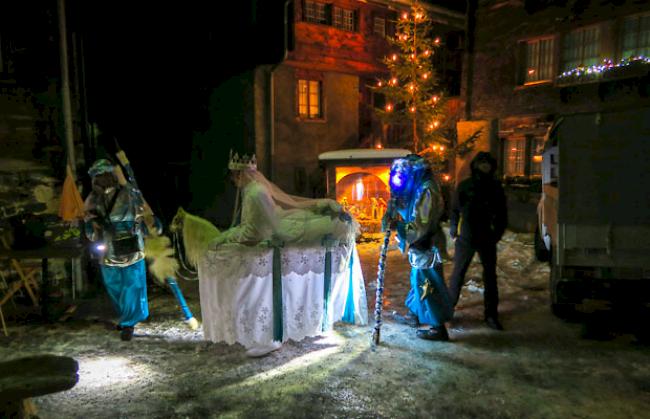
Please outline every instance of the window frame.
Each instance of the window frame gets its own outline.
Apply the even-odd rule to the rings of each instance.
[[[558,37],[554,34],[549,34],[521,40],[519,41],[522,55],[520,63],[520,70],[519,85],[527,86],[552,83],[557,75],[557,41]],[[529,80],[529,73],[531,69],[530,62],[530,46],[535,44],[539,46],[543,41],[550,41],[550,46],[547,50],[547,56],[550,60],[545,69],[548,71],[548,75],[542,78]],[[542,57],[542,50],[538,46],[537,57],[538,66],[536,70],[541,67],[539,63]],[[540,75],[540,70],[535,72]]]
[[[317,1],[310,0],[306,0],[301,4],[303,4],[302,17],[302,21],[313,24],[330,25],[332,20],[331,5],[326,3]],[[317,5],[320,9],[314,9],[315,15],[308,14],[307,10],[311,10],[307,5]],[[320,10],[322,10],[323,14],[322,20],[320,20],[318,15]]]
[[[357,10],[333,5],[331,8],[331,19],[330,17],[331,26],[337,29],[349,32],[357,32]],[[337,22],[338,15],[337,11],[340,11],[341,22]],[[350,14],[346,17],[346,12]],[[346,25],[351,24],[351,27]]]
[[[619,24],[619,30],[617,42],[617,51],[616,51],[618,60],[626,59],[630,56],[624,56],[625,44],[625,35],[626,21],[632,19],[637,19],[637,23],[635,47],[635,56],[641,55],[650,56],[650,35],[649,37],[648,44],[643,48],[648,49],[648,54],[639,54],[637,50],[641,49],[639,45],[639,37],[642,32],[640,24],[640,19],[645,18],[649,19],[648,32],[650,32],[650,12],[646,12],[634,14],[621,17]]]
[[[527,157],[526,148],[526,136],[515,136],[517,137],[504,138],[504,160],[503,171],[504,177],[526,177],[526,161]],[[519,155],[514,159],[519,160],[521,169],[520,172],[514,173],[510,172],[511,164],[511,154],[512,148],[515,142],[521,145],[521,149],[515,150]],[[518,163],[514,161],[515,168]]]
[[[559,59],[559,68],[560,72],[568,71],[576,68],[579,66],[589,67],[593,65],[598,65],[602,62],[603,44],[602,46],[603,38],[602,39],[603,29],[600,22],[599,23],[581,27],[574,29],[563,34],[561,41]],[[580,56],[579,61],[581,61],[578,66],[567,67],[567,62],[572,62],[577,60],[567,60],[565,53],[568,49],[568,38],[582,32],[582,39],[580,43]],[[585,54],[586,46],[584,34],[588,31],[596,29],[596,38],[594,42],[597,49],[595,52],[596,63],[592,64],[585,64]]]
[[[324,98],[323,79],[304,77],[296,77],[296,89],[295,87],[296,97],[295,105],[296,117],[300,120],[305,122],[324,121],[325,119],[324,104]],[[311,113],[311,102],[312,93],[311,89],[312,83],[317,83],[318,87],[318,115],[312,116]],[[304,105],[306,108],[306,113],[302,115],[301,110],[302,105],[301,102],[301,82],[306,82],[307,91],[306,92],[306,102]]]

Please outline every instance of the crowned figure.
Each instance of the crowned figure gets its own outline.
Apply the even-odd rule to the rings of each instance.
[[[214,248],[224,243],[237,243],[254,244],[273,239],[280,240],[285,243],[319,243],[326,234],[337,240],[353,241],[359,231],[359,225],[336,201],[329,199],[311,199],[287,194],[257,170],[256,156],[241,156],[231,151],[228,167],[231,180],[237,188],[237,198],[231,228],[224,231],[211,242],[210,247]]]
[[[239,343],[247,347],[249,356],[260,356],[279,348],[282,342],[288,339],[298,340],[318,334],[340,320],[364,325],[367,321],[367,307],[364,284],[355,243],[360,226],[336,201],[329,199],[311,199],[287,194],[258,171],[255,157],[231,152],[228,165],[231,180],[238,189],[232,225],[226,230],[216,232],[210,240],[205,255],[198,265],[204,330],[206,338],[216,342]]]

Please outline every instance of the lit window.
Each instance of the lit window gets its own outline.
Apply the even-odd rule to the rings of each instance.
[[[542,157],[544,142],[543,138],[537,137],[535,138],[531,138],[530,151],[531,166],[530,167],[530,176],[541,176],[542,172],[541,173],[542,167],[541,165],[542,161]]]
[[[344,9],[339,7],[333,7],[333,25],[334,27],[348,31],[355,31],[355,21],[354,16],[355,14],[353,10]]]
[[[547,38],[527,41],[526,52],[525,82],[530,83],[547,80],[551,80],[553,75],[554,57],[554,38]]]
[[[326,6],[324,3],[320,3],[311,1],[305,1],[304,6],[304,20],[308,22],[312,22],[316,23],[327,24],[328,22],[326,10]]]
[[[374,34],[383,37],[387,36],[386,35],[386,22],[384,18],[378,17],[374,17],[373,26],[373,30]]]
[[[624,21],[621,33],[621,58],[625,59],[636,56],[650,56],[650,14],[627,17]]]
[[[589,67],[600,63],[600,32],[599,27],[590,27],[572,31],[566,35],[563,42],[562,55],[562,67],[563,71],[570,70],[579,67]]]
[[[318,119],[322,118],[322,90],[320,81],[299,79],[298,82],[298,113],[301,118],[310,119]]]
[[[505,175],[507,176],[524,176],[524,169],[525,143],[525,139],[510,139],[506,141],[505,160],[506,160]]]

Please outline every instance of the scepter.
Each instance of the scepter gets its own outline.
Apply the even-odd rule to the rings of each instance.
[[[380,336],[382,321],[383,298],[386,257],[391,234],[391,230],[390,226],[392,218],[392,214],[394,203],[394,199],[391,199],[387,207],[388,221],[379,257],[377,278],[375,310],[375,325],[373,333],[373,344],[378,345],[380,341]]]

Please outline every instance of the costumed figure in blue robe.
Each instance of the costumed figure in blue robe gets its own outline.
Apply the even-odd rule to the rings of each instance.
[[[444,202],[430,166],[422,157],[413,154],[394,161],[391,167],[390,178],[391,199],[383,220],[383,227],[390,225],[397,230],[397,235],[400,251],[405,252],[408,245],[408,258],[412,267],[410,278],[411,289],[406,299],[406,305],[418,324],[429,325],[428,329],[417,329],[417,337],[429,340],[448,340],[448,334],[444,323],[453,317],[453,308],[449,301],[448,292],[442,273],[442,263],[438,250],[434,245],[434,236],[440,232],[439,221],[444,209]]]
[[[128,182],[120,184],[115,168],[111,162],[101,158],[93,164],[89,170],[89,174],[92,180],[92,190],[85,202],[85,234],[93,244],[94,251],[98,255],[100,267],[104,283],[110,298],[119,315],[119,326],[122,340],[131,340],[135,325],[149,316],[147,296],[146,272],[144,256],[144,236],[146,229],[144,222],[145,210],[145,203],[140,190]]]

